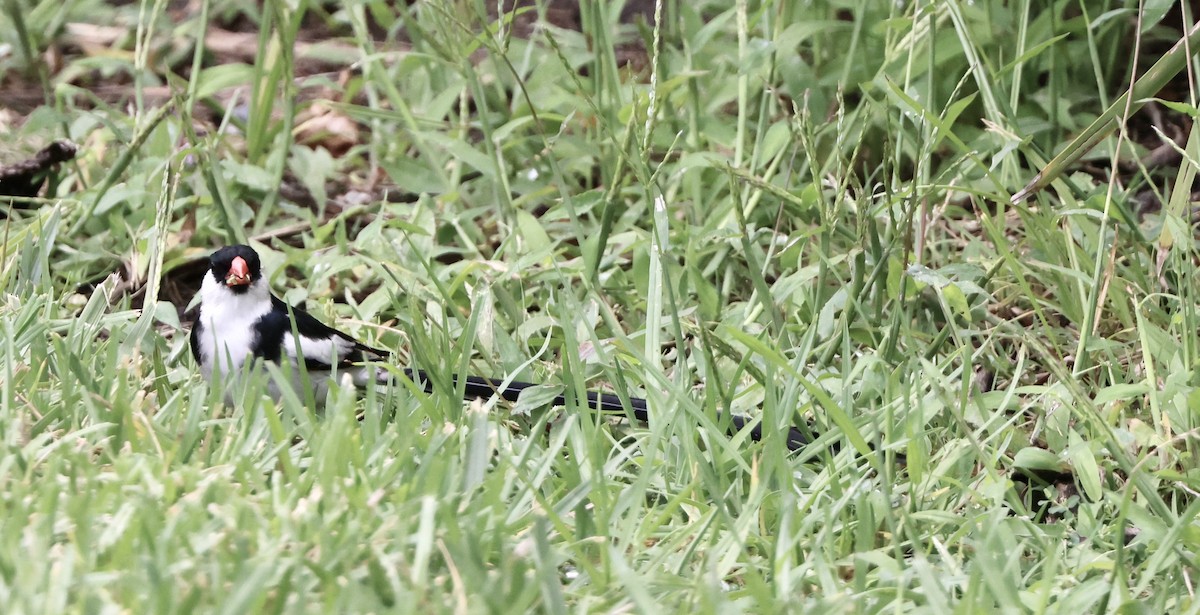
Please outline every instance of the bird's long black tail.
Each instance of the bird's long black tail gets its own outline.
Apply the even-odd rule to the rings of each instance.
[[[535,384],[516,381],[505,384],[503,380],[473,376],[466,376],[464,398],[490,397],[495,394],[510,402],[516,402],[521,392]],[[649,418],[646,399],[632,397],[628,398],[628,408],[619,396],[612,394],[588,391],[587,396],[588,406],[602,413],[617,414],[631,413],[637,421],[647,422]],[[751,439],[758,441],[763,438],[762,424],[746,416],[732,415],[730,421],[732,431],[739,431],[748,428]],[[805,434],[796,427],[790,427],[785,435],[787,445],[790,450],[798,450],[804,447],[809,441]],[[420,384],[428,392],[432,392],[433,384],[423,370],[404,369],[406,376],[414,382]],[[552,402],[553,405],[566,405],[565,395],[557,395]]]

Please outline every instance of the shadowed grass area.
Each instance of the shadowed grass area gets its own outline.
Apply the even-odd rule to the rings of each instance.
[[[7,2],[0,16],[0,161],[13,162],[62,137],[81,145],[34,204],[4,218],[0,269],[0,601],[10,612],[803,612],[888,610],[1081,612],[1194,610],[1198,317],[1191,197],[1200,144],[1190,131],[1196,109],[1181,45],[1194,17],[1164,3],[959,3],[720,2],[534,3],[499,15],[493,2],[128,4]],[[410,387],[334,392],[321,414],[290,397],[273,404],[255,377],[232,407],[199,379],[187,349],[188,307],[213,248],[245,240],[259,251],[276,293],[440,382],[431,396]],[[554,394],[600,388],[649,400],[649,422],[616,421],[576,406],[545,408]],[[457,398],[452,372],[543,382],[515,404]],[[760,417],[767,437],[758,444],[725,428],[729,413]],[[813,430],[814,443],[793,454],[782,437],[793,424]]]

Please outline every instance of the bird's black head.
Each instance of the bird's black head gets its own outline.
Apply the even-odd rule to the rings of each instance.
[[[210,272],[217,282],[223,284],[234,292],[239,294],[247,291],[252,283],[260,278],[262,273],[260,260],[258,255],[250,246],[240,245],[235,245],[222,248],[213,253],[210,258]]]

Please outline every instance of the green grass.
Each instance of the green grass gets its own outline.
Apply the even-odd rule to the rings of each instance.
[[[580,32],[540,22],[552,6],[494,18],[482,2],[265,3],[263,10],[220,1],[184,15],[162,2],[116,7],[93,0],[7,1],[0,16],[0,75],[32,92],[36,103],[1,139],[14,153],[66,136],[82,145],[41,206],[4,219],[0,254],[0,604],[8,612],[1195,612],[1200,375],[1194,228],[1188,203],[1200,140],[1187,138],[1186,54],[1168,58],[1134,89],[1137,105],[1166,82],[1186,84],[1164,115],[1182,127],[1184,161],[1166,167],[1135,163],[1158,143],[1143,114],[1118,131],[1110,121],[1133,111],[1115,103],[1182,34],[1151,4],[1137,21],[1136,3],[663,2],[661,24],[621,20],[618,5],[584,2]],[[428,369],[440,386],[432,396],[400,386],[357,395],[336,390],[323,414],[285,398],[277,407],[254,379],[233,408],[203,384],[188,352],[177,310],[199,283],[192,264],[217,246],[248,240],[262,253],[274,289],[374,346],[395,349],[400,365]],[[614,422],[572,405],[465,403],[451,389],[449,373],[468,372],[545,382],[556,391],[606,387],[652,404],[649,424]],[[312,144],[305,121],[325,111],[353,122],[352,146],[342,157]],[[240,63],[195,43],[239,26],[257,42]],[[81,47],[65,24],[116,26],[132,33],[100,47]],[[769,437],[726,434],[720,415],[760,415]],[[820,436],[801,453],[788,453],[782,431],[794,423]],[[1163,209],[1138,216],[1134,196],[1157,190]],[[1025,486],[1029,473],[1068,472],[1057,484]],[[1030,199],[1011,198],[1051,164]],[[64,51],[61,67],[46,67],[46,48]],[[630,45],[649,51],[626,66]]]

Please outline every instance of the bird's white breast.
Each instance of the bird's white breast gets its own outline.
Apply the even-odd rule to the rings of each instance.
[[[257,336],[255,324],[273,308],[268,290],[263,282],[253,284],[245,293],[235,294],[220,286],[218,282],[210,275],[205,277],[201,290],[201,308],[199,318],[202,328],[198,339],[202,373],[206,379],[210,378],[214,369],[224,376],[239,368],[251,355]]]

